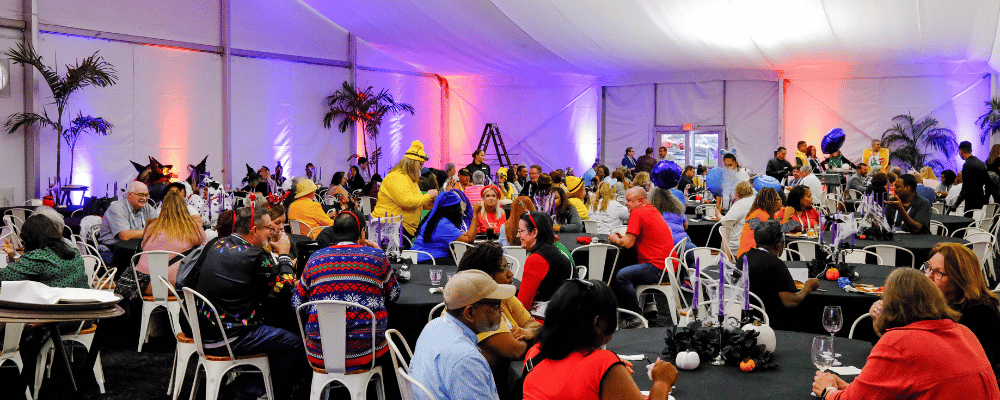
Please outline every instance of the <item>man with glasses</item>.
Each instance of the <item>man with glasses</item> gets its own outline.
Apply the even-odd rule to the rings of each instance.
[[[276,327],[263,324],[265,319],[271,321],[285,319],[287,315],[265,315],[264,309],[280,310],[292,315],[287,296],[275,296],[285,300],[283,309],[270,305],[269,300],[273,293],[278,292],[295,276],[289,255],[290,243],[288,236],[270,220],[265,203],[260,202],[236,210],[233,233],[216,241],[211,247],[204,250],[204,260],[196,281],[187,284],[206,297],[215,307],[235,356],[267,353],[276,398],[291,398],[293,388],[309,375],[303,344],[294,326]],[[207,354],[229,356],[214,317],[208,318],[210,310],[204,303],[195,302]],[[265,394],[262,379],[243,373],[227,386],[227,392],[219,398],[257,398]],[[262,248],[268,243],[278,255],[276,264],[271,254]]]
[[[477,346],[478,341],[477,334],[497,330],[501,322],[501,301],[515,295],[515,287],[507,284],[498,284],[488,273],[478,270],[467,270],[458,273],[447,282],[444,291],[444,300],[447,310],[444,316],[435,319],[426,325],[418,339],[410,366],[412,377],[430,390],[437,399],[458,399],[481,400],[499,399],[496,384],[488,362]],[[421,391],[415,391],[415,399],[427,400]]]
[[[125,196],[111,204],[104,214],[99,233],[99,249],[106,265],[110,265],[112,256],[112,246],[123,241],[142,238],[147,221],[158,217],[158,211],[148,202],[149,196],[149,190],[143,182],[133,181],[127,186]]]

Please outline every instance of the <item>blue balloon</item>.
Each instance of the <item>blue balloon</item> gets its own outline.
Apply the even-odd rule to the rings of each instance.
[[[846,135],[841,128],[835,128],[825,135],[821,142],[821,151],[825,154],[832,154],[840,149],[846,140]]]
[[[716,197],[722,196],[723,190],[723,186],[725,179],[725,168],[721,167],[716,167],[709,170],[705,178],[707,189]]]
[[[650,180],[658,187],[664,189],[670,189],[676,187],[682,174],[682,168],[673,161],[659,161],[650,172]]]
[[[771,176],[765,175],[761,175],[755,178],[753,186],[754,188],[758,192],[764,188],[769,187],[777,191],[782,190],[782,187],[779,181],[775,178]]]

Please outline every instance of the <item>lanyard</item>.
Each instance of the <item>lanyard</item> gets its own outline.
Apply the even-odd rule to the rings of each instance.
[[[899,212],[897,210],[897,213],[893,226],[901,226],[901,216]],[[910,207],[906,209],[906,214],[908,214],[912,208],[912,203]]]

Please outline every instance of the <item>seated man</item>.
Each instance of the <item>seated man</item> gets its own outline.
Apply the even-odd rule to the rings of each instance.
[[[911,174],[906,174],[894,181],[895,197],[889,199],[885,204],[886,220],[894,229],[912,233],[929,233],[932,205],[928,200],[916,194],[917,183],[915,177]]]
[[[489,364],[478,348],[478,334],[498,330],[501,319],[501,301],[515,295],[515,287],[507,284],[500,285],[487,273],[477,270],[468,270],[457,273],[448,281],[444,290],[444,300],[447,310],[444,316],[435,319],[426,325],[418,338],[410,367],[412,377],[429,389],[437,399],[451,399],[486,400],[499,399],[497,388]],[[427,400],[421,391],[415,391],[415,399]]]
[[[469,200],[470,204],[475,204],[482,201],[481,192],[485,184],[485,174],[481,171],[477,171],[472,174],[472,185],[465,187],[464,192]]]
[[[671,230],[659,211],[648,201],[647,191],[640,187],[628,189],[626,196],[626,205],[630,212],[626,233],[624,236],[618,233],[609,236],[609,243],[626,248],[636,247],[638,264],[626,267],[617,272],[613,287],[621,307],[642,314],[637,298],[635,286],[655,283],[659,281],[665,267],[665,257],[677,255],[671,253],[674,243]],[[624,322],[623,328],[629,329],[641,326],[641,321],[634,316]],[[670,266],[676,270],[677,266]]]
[[[814,204],[818,204],[825,199],[825,192],[819,179],[813,172],[810,166],[806,165],[806,166],[799,167],[798,172],[800,178],[797,185],[803,185],[809,188],[811,192]]]
[[[110,205],[103,216],[98,239],[101,255],[106,265],[110,265],[112,256],[111,246],[123,241],[142,238],[147,221],[156,218],[158,214],[157,210],[147,202],[149,195],[149,190],[143,182],[133,181],[127,186],[125,196]]]
[[[760,297],[769,317],[771,326],[775,329],[784,329],[788,323],[787,310],[795,308],[805,299],[806,295],[818,288],[818,280],[813,278],[806,281],[803,289],[796,291],[796,287],[788,269],[782,260],[777,257],[784,251],[784,234],[778,221],[774,220],[760,222],[754,230],[757,248],[750,249],[742,255],[748,264],[750,285],[750,291]]]
[[[204,259],[197,281],[187,283],[208,299],[216,308],[233,351],[237,356],[265,353],[268,358],[276,398],[290,398],[295,385],[310,376],[307,365],[302,340],[297,333],[264,324],[263,319],[273,317],[262,315],[263,304],[273,292],[281,288],[275,283],[287,281],[287,277],[294,274],[289,255],[290,243],[288,236],[271,221],[264,202],[236,210],[233,234],[217,241],[204,251]],[[214,318],[207,318],[209,311],[202,302],[196,302],[202,337],[209,355],[228,356]],[[265,395],[262,379],[249,374],[242,374],[227,386],[227,393],[222,398],[256,398]],[[273,257],[262,248],[268,244],[278,254],[276,266]]]
[[[848,188],[856,190],[862,193],[866,190],[871,180],[871,176],[869,176],[870,166],[867,164],[862,163],[858,165],[857,170],[850,178],[848,182]]]
[[[331,246],[318,250],[312,254],[293,293],[292,304],[296,309],[302,304],[317,300],[350,300],[367,307],[375,313],[376,325],[375,355],[377,365],[383,366],[385,387],[395,387],[395,374],[391,373],[393,366],[384,334],[388,320],[385,304],[398,300],[400,290],[395,275],[383,251],[364,239],[364,226],[356,214],[350,211],[342,211],[335,217],[333,226],[324,230],[332,230]],[[346,371],[368,370],[372,364],[371,347],[372,342],[370,314],[364,312],[354,313],[355,309],[350,309],[347,319]],[[315,310],[311,309],[304,328],[307,336],[307,357],[311,364],[319,368],[324,368],[320,331]]]

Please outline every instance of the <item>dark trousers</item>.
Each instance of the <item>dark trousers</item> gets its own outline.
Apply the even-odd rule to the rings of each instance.
[[[311,375],[306,359],[302,339],[298,335],[283,329],[263,325],[249,331],[229,344],[235,355],[250,355],[263,353],[267,355],[271,374],[271,380],[277,399],[291,399],[293,388],[300,386],[300,391],[308,395],[308,382]],[[241,374],[226,387],[222,399],[253,400],[265,395],[266,391],[262,380],[256,374]],[[228,356],[225,346],[206,350],[207,355]]]
[[[635,287],[640,285],[651,284],[658,282],[663,272],[651,263],[642,263],[626,267],[618,271],[612,287],[621,308],[636,312],[641,314],[642,310],[639,305]]]

